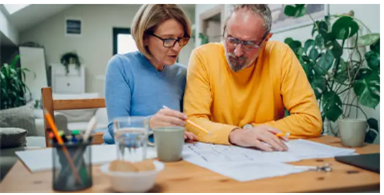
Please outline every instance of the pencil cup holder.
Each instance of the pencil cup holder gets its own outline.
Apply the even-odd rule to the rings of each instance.
[[[59,191],[77,191],[82,190],[88,188],[92,186],[92,174],[91,151],[91,140],[87,143],[80,142],[73,144],[67,144],[61,145],[57,144],[53,144],[52,154],[53,166],[53,189]]]

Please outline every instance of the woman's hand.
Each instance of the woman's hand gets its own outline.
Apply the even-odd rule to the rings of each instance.
[[[174,126],[178,126],[183,127],[186,125],[185,119],[187,119],[187,117],[184,113],[164,107],[164,108],[159,110],[156,114],[151,117],[149,123],[149,127],[152,129],[160,127]],[[197,136],[190,132],[186,131],[185,131],[184,135],[184,139],[193,140],[197,140]]]

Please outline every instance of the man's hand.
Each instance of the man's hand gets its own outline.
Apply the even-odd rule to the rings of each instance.
[[[289,148],[274,134],[282,133],[281,131],[275,128],[264,125],[261,125],[256,127],[248,129],[236,129],[231,132],[229,136],[229,141],[233,144],[240,146],[247,147],[255,147],[265,151],[273,151],[273,149],[279,151],[285,151]],[[288,141],[288,138],[285,136],[281,138],[285,141]],[[264,143],[268,144],[272,147],[270,147]]]

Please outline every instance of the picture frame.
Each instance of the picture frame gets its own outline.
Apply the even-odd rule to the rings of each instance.
[[[284,9],[287,4],[267,4],[270,8],[272,17],[272,24],[271,33],[277,33],[286,31],[298,28],[305,26],[312,25],[313,23],[312,19],[307,14],[299,18],[289,17],[284,14]],[[307,11],[312,17],[314,21],[324,18],[324,16],[328,14],[329,10],[329,4],[308,4],[306,5]]]
[[[83,33],[83,21],[79,18],[74,18],[70,17],[72,18],[65,18],[65,29],[64,27],[65,35],[68,36],[81,36]]]

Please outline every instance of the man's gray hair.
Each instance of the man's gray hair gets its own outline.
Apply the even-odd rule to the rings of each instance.
[[[268,34],[271,30],[272,22],[272,18],[270,8],[265,4],[234,4],[236,5],[231,5],[230,13],[228,17],[225,22],[225,28],[228,20],[234,12],[240,9],[244,9],[244,8],[249,10],[256,14],[256,15],[261,16],[262,20],[263,18],[264,20],[265,33]]]

